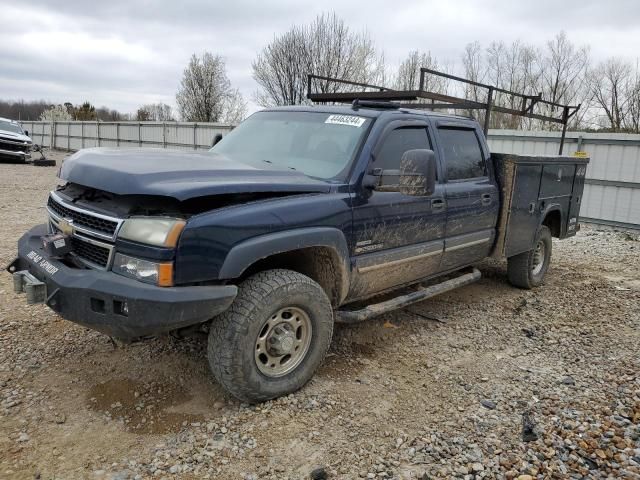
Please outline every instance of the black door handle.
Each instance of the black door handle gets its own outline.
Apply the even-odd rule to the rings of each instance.
[[[431,202],[432,211],[439,211],[444,210],[445,207],[445,203],[443,199],[437,198],[438,199],[433,199]]]
[[[487,206],[491,204],[492,200],[492,198],[491,194],[486,193],[481,195],[481,202],[483,206]]]

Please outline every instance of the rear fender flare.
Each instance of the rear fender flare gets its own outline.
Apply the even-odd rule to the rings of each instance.
[[[558,212],[560,216],[560,232],[559,238],[563,238],[565,233],[565,229],[566,219],[560,204],[556,203],[551,204],[547,205],[540,216],[539,227],[542,226],[545,221],[550,214],[554,212]]]

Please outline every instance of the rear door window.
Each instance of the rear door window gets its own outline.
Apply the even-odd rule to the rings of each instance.
[[[486,166],[483,153],[478,139],[475,130],[471,129],[457,128],[449,128],[441,127],[439,130],[439,136],[441,141],[444,159],[446,167],[448,180],[461,180],[486,176]]]

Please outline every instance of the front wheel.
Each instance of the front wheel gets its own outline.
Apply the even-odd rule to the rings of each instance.
[[[515,286],[526,289],[530,289],[542,285],[546,273],[550,264],[552,249],[552,239],[550,229],[545,226],[541,226],[537,232],[534,243],[533,249],[515,256],[508,258],[508,278],[510,283]]]
[[[277,269],[257,273],[240,284],[238,295],[229,309],[212,321],[208,341],[208,360],[213,374],[225,389],[238,399],[251,403],[264,401],[296,391],[308,382],[323,359],[330,345],[333,329],[333,316],[331,304],[323,289],[309,277],[290,270]]]

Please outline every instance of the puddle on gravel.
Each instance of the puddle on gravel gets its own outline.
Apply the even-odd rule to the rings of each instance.
[[[182,428],[184,423],[200,422],[204,420],[203,415],[177,411],[180,405],[190,401],[192,397],[183,387],[177,384],[165,382],[137,382],[127,378],[110,380],[93,386],[90,390],[87,397],[87,405],[90,410],[105,415],[109,418],[122,423],[126,430],[133,433],[150,434],[160,434],[176,432]]]

